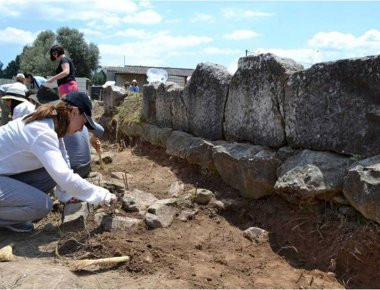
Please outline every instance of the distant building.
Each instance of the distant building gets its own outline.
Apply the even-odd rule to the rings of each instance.
[[[186,84],[188,77],[192,75],[194,69],[178,68],[163,67],[141,66],[137,66],[127,65],[123,67],[103,67],[102,69],[106,75],[106,81],[115,81],[115,84],[122,87],[126,81],[130,82],[134,79],[138,81],[138,86],[142,89],[143,85],[148,83],[146,73],[149,68],[158,68],[166,70],[168,74],[168,80],[166,81],[171,81],[183,86]]]

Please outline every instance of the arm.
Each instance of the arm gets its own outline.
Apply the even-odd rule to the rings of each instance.
[[[31,146],[31,150],[39,160],[50,175],[60,188],[65,191],[70,195],[87,202],[94,204],[109,203],[116,198],[115,196],[105,189],[94,185],[83,179],[77,174],[74,173],[68,166],[63,157],[58,145],[58,140],[54,131],[45,131],[38,135]]]
[[[50,83],[52,82],[63,78],[70,74],[70,67],[68,62],[65,63],[62,63],[61,66],[63,71],[56,75],[50,78],[45,82]]]
[[[93,135],[90,138],[90,142],[92,146],[96,151],[97,152],[101,151],[101,142],[98,138]]]
[[[95,122],[96,127],[95,128],[94,130],[89,130],[90,138],[90,142],[92,146],[97,152],[101,150],[101,141],[98,139],[101,138],[104,133],[104,129],[99,123]]]

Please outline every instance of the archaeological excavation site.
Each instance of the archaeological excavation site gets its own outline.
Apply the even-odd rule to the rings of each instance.
[[[380,128],[379,124],[380,74],[380,55],[315,64],[306,69],[294,61],[271,54],[240,57],[237,72],[232,75],[221,64],[199,63],[184,87],[172,82],[144,84],[140,93],[127,92],[123,87],[111,85],[102,89],[101,98],[92,101],[94,118],[105,128],[101,155],[93,149],[91,171],[86,180],[106,188],[117,196],[117,202],[109,206],[93,206],[80,201],[65,204],[57,200],[48,216],[36,222],[32,233],[16,233],[0,229],[0,288],[11,288],[379,288],[380,248]]]

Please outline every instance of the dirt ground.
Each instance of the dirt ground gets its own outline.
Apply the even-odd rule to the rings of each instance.
[[[100,172],[107,178],[111,172],[120,171],[129,174],[129,187],[149,192],[161,199],[170,197],[169,188],[177,180],[185,185],[184,193],[196,187],[209,189],[225,204],[224,210],[208,206],[196,206],[197,214],[186,222],[176,219],[170,227],[151,230],[143,228],[133,233],[119,231],[107,232],[96,228],[90,217],[87,223],[87,230],[72,234],[63,232],[59,227],[62,207],[58,207],[45,218],[37,223],[37,230],[29,234],[18,234],[0,229],[0,247],[12,243],[16,257],[15,261],[0,263],[0,288],[202,288],[378,288],[380,284],[379,270],[380,266],[380,238],[378,226],[351,211],[343,212],[337,205],[326,203],[304,208],[286,202],[277,196],[273,196],[259,200],[246,200],[239,198],[237,192],[223,183],[219,177],[179,159],[166,155],[164,150],[147,144],[130,144],[122,151],[115,145],[107,145],[105,150],[114,153],[113,162]],[[127,255],[131,258],[129,262],[93,271],[71,272],[67,264],[70,260],[85,258],[100,258]],[[269,240],[264,242],[253,242],[243,237],[243,231],[252,225],[269,231]],[[93,163],[93,170],[100,171],[99,166]]]

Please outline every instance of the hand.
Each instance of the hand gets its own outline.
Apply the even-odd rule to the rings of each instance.
[[[52,78],[48,78],[50,79],[46,80],[46,83],[51,83],[55,80]]]
[[[105,204],[108,206],[110,206],[116,203],[117,201],[117,196],[115,194],[109,193],[110,197],[109,195],[109,198]]]
[[[100,152],[99,151],[101,152],[101,142],[99,139],[93,136],[90,138],[90,142],[92,146],[96,151],[96,152]]]

